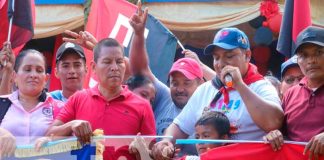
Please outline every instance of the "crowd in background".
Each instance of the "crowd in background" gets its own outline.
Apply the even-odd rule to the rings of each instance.
[[[304,150],[310,152],[311,158],[324,155],[324,119],[323,115],[324,107],[324,28],[310,26],[299,34],[296,44],[295,55],[281,65],[281,81],[272,76],[265,77],[258,73],[256,66],[250,63],[251,53],[249,40],[245,33],[236,28],[224,28],[217,32],[212,43],[205,48],[204,54],[213,56],[214,62],[214,71],[203,64],[195,53],[189,50],[182,50],[185,57],[174,62],[169,73],[169,87],[154,76],[149,67],[149,61],[145,44],[144,32],[148,9],[133,15],[130,20],[130,25],[134,28],[129,58],[125,58],[123,46],[114,39],[106,38],[98,42],[92,35],[87,32],[75,33],[71,31],[65,31],[72,38],[64,38],[66,42],[61,45],[56,54],[55,74],[61,80],[62,90],[53,91],[48,93],[45,88],[48,77],[46,73],[46,60],[42,54],[35,50],[24,50],[15,57],[8,42],[5,43],[0,55],[1,68],[0,73],[0,108],[0,157],[10,155],[14,152],[16,144],[36,144],[37,150],[45,143],[61,136],[76,136],[82,144],[90,144],[92,134],[95,129],[102,129],[106,135],[166,135],[174,138],[164,138],[147,147],[146,152],[153,159],[166,159],[176,157],[184,159],[193,155],[197,156],[209,150],[227,144],[203,144],[179,146],[180,150],[175,153],[175,140],[188,138],[205,139],[262,140],[269,142],[274,151],[280,150],[285,140],[308,142]],[[85,61],[91,61],[91,68],[96,75],[98,84],[94,88],[84,89],[83,85],[88,69]],[[124,149],[129,159],[140,159],[144,155],[136,145],[140,141],[135,141],[129,147]],[[82,47],[93,50],[93,59],[86,59],[84,51]],[[108,159],[117,158],[105,151],[103,156]],[[19,140],[14,137],[26,137]]]

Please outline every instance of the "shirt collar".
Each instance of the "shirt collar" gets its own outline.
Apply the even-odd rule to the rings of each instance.
[[[310,89],[307,85],[309,80],[306,76],[299,82],[299,86],[302,86],[307,88]],[[324,85],[322,85],[315,90],[317,90],[321,88],[324,88]]]
[[[14,104],[17,106],[21,106],[18,104],[20,104],[19,99],[19,90],[14,91],[11,95],[9,95],[8,99]],[[51,104],[54,100],[47,91],[46,96],[46,100],[43,102],[39,102],[35,108],[33,110],[45,104]]]
[[[131,93],[126,85],[122,85],[122,91],[119,96],[118,95],[115,99],[120,97],[124,99],[131,95]],[[98,83],[97,85],[90,89],[90,92],[91,96],[96,96],[103,97],[100,92],[98,87]]]
[[[307,87],[308,79],[305,75],[304,79],[303,77],[301,81],[300,79],[299,85],[301,86],[303,86]]]
[[[18,90],[14,91],[11,95],[10,94],[8,98],[10,99],[8,100],[14,101],[18,101],[19,99],[19,91]],[[46,92],[46,98],[45,102],[49,101],[49,102],[53,101],[53,99],[48,92],[47,94]]]

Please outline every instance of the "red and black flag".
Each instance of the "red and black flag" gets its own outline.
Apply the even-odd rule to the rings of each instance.
[[[293,55],[296,40],[299,33],[308,26],[311,25],[310,0],[286,0],[285,2],[285,6],[284,10],[283,19],[281,26],[278,42],[277,49],[279,52],[289,58]]]
[[[10,38],[12,48],[16,48],[21,46],[23,45],[33,37],[34,31],[33,27],[34,21],[34,0],[6,0],[4,3],[4,0],[1,0],[0,5],[2,2],[3,6],[0,9],[0,47],[1,49],[3,44],[6,40],[7,41],[9,29],[9,26],[10,18],[13,18],[12,24],[12,28]]]

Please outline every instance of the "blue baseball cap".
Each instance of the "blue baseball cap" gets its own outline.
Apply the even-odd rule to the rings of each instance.
[[[296,54],[296,53],[301,46],[306,43],[311,43],[316,44],[320,46],[324,46],[324,29],[319,27],[311,26],[310,26],[306,28],[298,34],[296,42],[296,49],[294,50],[294,54]]]
[[[204,54],[206,55],[210,55],[215,47],[219,47],[228,50],[233,50],[231,49],[241,48],[246,49],[250,48],[250,46],[248,38],[245,33],[240,30],[236,28],[224,28],[220,30],[219,30],[215,36],[212,44],[209,44],[204,50]]]
[[[281,79],[282,79],[286,71],[290,68],[296,66],[298,66],[297,59],[297,55],[295,55],[289,59],[282,64],[281,67]]]

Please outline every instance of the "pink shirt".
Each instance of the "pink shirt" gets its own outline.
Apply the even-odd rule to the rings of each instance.
[[[18,91],[16,91],[11,94],[6,96],[12,103],[2,121],[0,126],[6,129],[12,133],[17,139],[17,144],[28,144],[33,143],[35,139],[41,136],[44,136],[49,126],[52,122],[55,116],[59,113],[60,109],[64,106],[64,103],[54,99],[48,95],[44,102],[39,102],[36,107],[29,111],[26,111],[19,101],[18,98]]]

